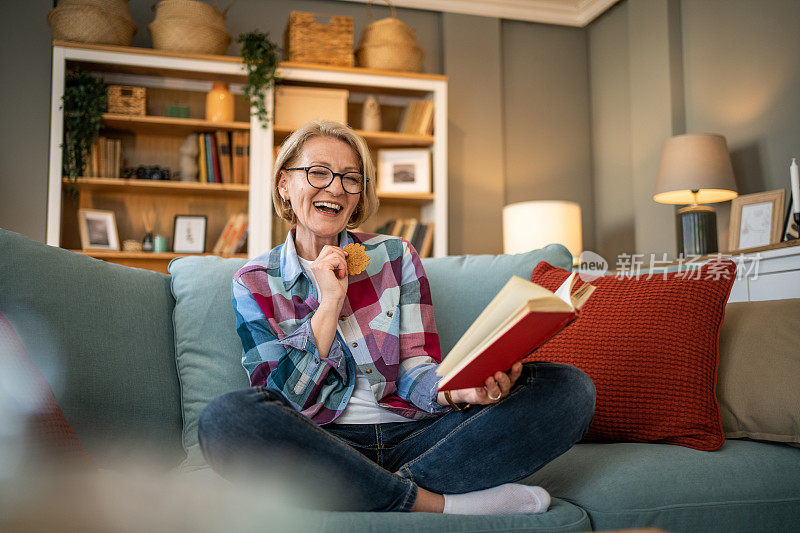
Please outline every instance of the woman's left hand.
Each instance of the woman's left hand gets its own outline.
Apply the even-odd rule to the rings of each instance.
[[[522,363],[519,362],[514,364],[510,370],[506,373],[497,371],[494,375],[487,378],[483,387],[455,390],[451,392],[451,398],[456,403],[468,403],[478,405],[484,405],[498,402],[508,394],[520,376],[522,371]]]

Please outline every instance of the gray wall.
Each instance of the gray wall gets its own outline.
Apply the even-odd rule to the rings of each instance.
[[[791,157],[800,155],[800,32],[796,31],[800,13],[800,2],[793,0],[630,0],[621,2],[588,27],[596,235],[597,251],[612,263],[620,252],[675,253],[674,207],[658,205],[650,199],[662,142],[672,135],[684,133],[719,133],[727,137],[740,194],[788,187],[788,167]],[[717,204],[720,250],[727,250],[730,202]]]

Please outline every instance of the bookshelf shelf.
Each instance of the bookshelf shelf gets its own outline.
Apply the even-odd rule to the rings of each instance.
[[[433,201],[436,196],[432,193],[417,193],[413,194],[397,193],[378,193],[379,200],[383,202],[408,203],[413,204],[424,204]]]
[[[429,135],[414,135],[391,132],[369,132],[360,130],[356,130],[367,142],[371,148],[398,147],[425,147],[432,146],[434,142],[434,137]],[[275,145],[280,144],[294,131],[286,128],[274,127]]]
[[[249,191],[249,184],[224,184],[191,182],[106,178],[78,178],[75,184],[81,191],[113,192],[136,191],[144,193],[177,194],[181,195],[186,194],[217,196],[238,196],[246,199]],[[65,187],[71,182],[65,178],[62,181]]]
[[[75,249],[70,251],[83,254],[92,257],[100,259],[142,259],[158,261],[169,260],[179,257],[218,255],[209,253],[199,254],[192,254],[165,252],[161,253],[149,252],[134,252],[103,250],[81,250]],[[234,254],[230,255],[221,255],[221,257],[232,258],[247,258],[247,254]]]
[[[111,114],[105,113],[103,117],[104,125],[109,128],[135,133],[185,135],[199,131],[232,130],[250,131],[250,122],[211,122],[206,120],[153,116],[132,116]]]

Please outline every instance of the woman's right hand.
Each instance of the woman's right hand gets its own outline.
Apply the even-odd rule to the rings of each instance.
[[[320,294],[320,306],[334,306],[339,311],[347,293],[348,283],[348,274],[346,260],[347,253],[341,247],[325,245],[316,260],[310,265],[319,286]]]

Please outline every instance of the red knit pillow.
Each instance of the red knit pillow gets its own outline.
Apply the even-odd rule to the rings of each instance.
[[[84,466],[94,465],[94,460],[84,450],[76,433],[67,421],[54,395],[50,385],[33,362],[7,318],[0,312],[0,367],[6,378],[13,378],[13,385],[3,392],[10,395],[16,404],[26,416],[26,423],[28,451],[34,454],[42,454],[49,459],[59,461],[75,461]]]
[[[581,316],[526,359],[530,361],[549,361],[570,364],[582,369],[593,379],[597,392],[595,417],[583,441],[623,441],[668,443],[709,451],[719,448],[724,440],[715,390],[718,355],[718,339],[726,303],[736,272],[735,263],[729,260],[715,260],[691,272],[646,275],[631,277],[604,276],[591,282],[597,288],[581,311]],[[542,262],[532,271],[531,281],[554,291],[569,276],[567,271]]]

